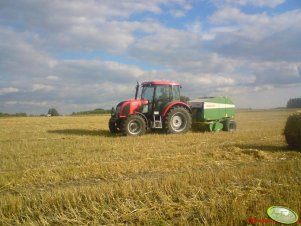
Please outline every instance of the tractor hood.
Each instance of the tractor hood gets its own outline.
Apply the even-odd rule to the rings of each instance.
[[[116,109],[112,109],[112,115],[114,115],[119,118],[126,117],[129,115],[135,114],[137,112],[141,112],[143,107],[148,104],[148,100],[141,100],[135,99],[131,99],[129,100],[123,101],[117,104]]]

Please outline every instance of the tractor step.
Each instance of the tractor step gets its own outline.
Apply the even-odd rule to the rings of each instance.
[[[163,128],[162,123],[162,119],[160,115],[154,114],[153,117],[152,128],[158,128],[162,129]]]

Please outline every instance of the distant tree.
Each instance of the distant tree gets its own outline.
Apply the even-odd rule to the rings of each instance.
[[[287,103],[287,108],[301,108],[301,98],[291,98]]]
[[[180,100],[183,102],[187,102],[191,99],[188,97],[184,96],[180,96]]]
[[[58,111],[54,108],[50,108],[48,111],[48,115],[49,114],[52,116],[59,116],[59,115]]]

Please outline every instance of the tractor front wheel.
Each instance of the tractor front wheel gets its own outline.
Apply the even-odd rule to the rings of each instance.
[[[112,119],[110,119],[108,125],[109,129],[112,134],[116,134],[116,133],[120,132],[117,124],[116,120]]]
[[[167,133],[171,133],[175,134],[180,133],[186,133],[191,127],[191,116],[187,109],[186,109],[182,107],[175,107],[170,110],[167,115],[164,122],[165,129]]]
[[[145,121],[141,116],[137,115],[132,115],[130,116],[124,120],[122,127],[122,131],[124,135],[134,136],[138,136],[143,135],[146,131],[146,125]]]

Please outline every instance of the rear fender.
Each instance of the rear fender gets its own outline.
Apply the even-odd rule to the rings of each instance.
[[[173,101],[175,102],[171,102],[168,106],[166,106],[162,112],[162,117],[165,117],[168,111],[172,108],[178,106],[180,106],[186,108],[191,114],[191,110],[190,105],[187,104],[183,102],[179,101]]]

